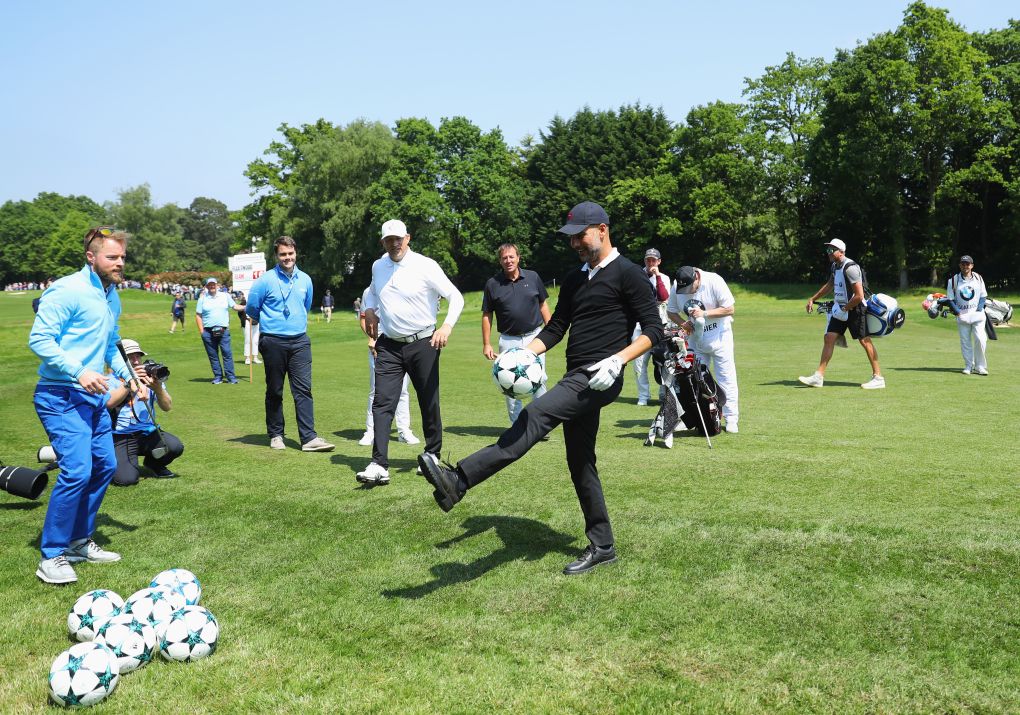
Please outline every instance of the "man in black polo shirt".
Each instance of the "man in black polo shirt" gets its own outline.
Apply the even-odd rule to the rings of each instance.
[[[596,466],[595,448],[601,408],[615,400],[623,387],[622,366],[650,349],[663,337],[663,327],[645,275],[638,266],[619,254],[611,244],[607,214],[600,205],[586,201],[574,207],[559,232],[570,236],[570,244],[585,264],[566,274],[552,319],[527,348],[540,355],[553,346],[570,330],[566,354],[567,372],[560,381],[541,398],[531,402],[507,431],[493,444],[460,461],[455,468],[441,465],[433,455],[423,453],[418,460],[425,476],[435,488],[433,496],[444,511],[449,511],[467,491],[521,457],[556,426],[563,424],[567,463],[585,521],[589,546],[563,570],[566,575],[580,574],[617,559],[613,535]],[[642,335],[630,342],[636,321],[643,326]]]
[[[482,317],[483,354],[489,361],[498,357],[491,344],[492,315],[495,314],[500,335],[498,343],[499,354],[514,347],[524,347],[532,341],[551,317],[547,302],[548,294],[538,273],[519,268],[519,253],[514,243],[503,243],[498,250],[502,271],[488,280],[483,290]],[[515,422],[523,407],[522,400],[506,397],[507,409],[511,424]],[[535,393],[534,398],[540,397],[547,391],[544,383]],[[540,359],[544,370],[544,357]]]

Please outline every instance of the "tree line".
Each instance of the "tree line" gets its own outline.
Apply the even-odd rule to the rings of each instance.
[[[399,217],[410,227],[413,248],[436,259],[464,290],[479,289],[496,268],[495,247],[508,240],[519,244],[524,264],[553,279],[577,259],[557,231],[569,207],[585,198],[603,203],[611,215],[614,244],[633,257],[652,245],[662,251],[668,269],[685,262],[721,272],[734,281],[817,282],[826,264],[819,245],[834,236],[847,242],[850,254],[867,267],[870,282],[893,286],[939,284],[963,251],[972,254],[988,284],[1004,287],[1020,283],[1020,21],[988,32],[967,32],[943,10],[915,1],[905,9],[901,25],[837,54],[831,62],[790,54],[755,78],[745,78],[742,102],[711,102],[694,108],[676,124],[658,108],[636,104],[612,110],[581,109],[569,118],[555,116],[544,131],[511,147],[498,129],[483,131],[465,117],[443,118],[436,126],[423,118],[402,118],[392,127],[362,119],[343,126],[326,121],[279,128],[279,137],[244,171],[255,197],[247,206],[229,215],[209,198],[187,209],[151,207],[146,186],[130,190],[111,206],[100,207],[81,197],[40,196],[51,227],[41,242],[52,266],[67,249],[63,238],[105,209],[105,216],[137,234],[131,270],[172,271],[205,259],[223,266],[221,246],[247,251],[253,236],[262,249],[283,233],[298,240],[302,266],[321,288],[352,298],[369,282],[371,264],[381,253],[378,230],[384,219]],[[0,208],[0,246],[8,245],[8,214],[26,210],[9,202]],[[0,254],[0,274],[7,269],[6,250]],[[141,233],[123,221],[135,219]]]

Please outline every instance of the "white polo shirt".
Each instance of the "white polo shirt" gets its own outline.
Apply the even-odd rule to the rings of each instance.
[[[724,279],[717,274],[699,269],[700,283],[698,290],[693,293],[678,294],[674,280],[671,290],[667,308],[669,312],[690,316],[690,308],[697,307],[705,311],[720,307],[732,307],[735,303],[735,299]],[[697,343],[708,345],[720,340],[731,328],[732,316],[706,318],[702,325],[695,324],[695,333],[692,337]]]
[[[394,262],[388,254],[375,261],[372,268],[372,282],[365,294],[363,310],[380,309],[381,333],[394,338],[405,337],[416,334],[436,325],[439,297],[445,298],[450,305],[444,322],[454,326],[464,307],[463,297],[434,260],[409,249],[400,261]]]

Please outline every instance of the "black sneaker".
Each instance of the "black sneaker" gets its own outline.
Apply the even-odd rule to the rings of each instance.
[[[444,512],[449,512],[456,503],[460,501],[464,493],[460,487],[460,478],[457,472],[449,465],[441,465],[436,457],[430,453],[425,452],[418,456],[418,463],[423,475],[429,483],[435,487],[433,495],[437,503]]]
[[[605,548],[598,547],[593,544],[589,544],[576,560],[567,565],[563,570],[564,575],[576,575],[588,572],[595,568],[601,564],[614,562],[618,559],[613,545]]]

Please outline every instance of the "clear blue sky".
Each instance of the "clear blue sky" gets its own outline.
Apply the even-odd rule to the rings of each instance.
[[[436,124],[442,117],[464,115],[485,130],[499,126],[510,144],[544,129],[556,114],[568,117],[584,105],[603,110],[634,102],[662,107],[673,122],[682,120],[691,107],[716,100],[739,101],[745,77],[756,77],[791,51],[801,57],[832,58],[836,51],[899,25],[907,0],[803,1],[576,1],[467,2],[191,1],[160,3],[114,0],[96,2],[8,0],[0,6],[0,81],[5,105],[0,117],[3,144],[0,201],[30,199],[42,191],[87,195],[99,201],[114,199],[118,190],[148,181],[157,204],[173,202],[186,207],[195,196],[215,197],[236,209],[249,201],[249,188],[242,171],[275,138],[280,123],[301,124],[323,118],[342,125],[360,117],[391,124],[400,117],[424,116]],[[1017,0],[944,0],[930,4],[949,9],[951,17],[971,31],[1005,27],[1009,18],[1020,16]]]

